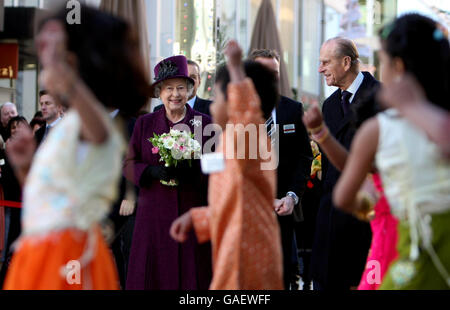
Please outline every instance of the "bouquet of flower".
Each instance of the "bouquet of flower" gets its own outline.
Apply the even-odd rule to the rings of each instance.
[[[165,162],[165,167],[177,167],[178,163],[182,161],[187,161],[190,168],[192,165],[192,159],[200,158],[201,152],[201,146],[198,141],[195,140],[193,134],[182,131],[171,129],[169,133],[165,133],[161,135],[154,134],[154,137],[148,139],[154,147],[152,149],[152,154],[160,154],[160,161]],[[173,179],[168,182],[161,180],[162,184],[170,186],[178,186],[178,181]]]

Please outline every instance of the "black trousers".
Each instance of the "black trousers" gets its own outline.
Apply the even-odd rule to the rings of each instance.
[[[133,233],[135,220],[135,213],[129,216],[123,225],[117,233],[116,237],[111,246],[112,251],[114,256],[118,272],[121,288],[125,289],[126,280],[127,276],[128,262],[130,254]]]
[[[289,289],[291,280],[295,273],[295,269],[292,263],[292,257],[293,253],[292,251],[293,247],[294,227],[294,220],[292,215],[287,216],[277,216],[280,227],[282,245],[283,263],[283,280],[285,289]]]

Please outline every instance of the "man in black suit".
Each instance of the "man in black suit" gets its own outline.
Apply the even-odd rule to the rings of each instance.
[[[269,125],[268,132],[271,135],[270,126],[271,119],[277,126],[278,134],[271,137],[278,137],[279,152],[278,156],[279,160],[279,164],[277,174],[277,198],[274,203],[274,208],[276,212],[280,226],[282,240],[283,258],[283,275],[285,288],[289,289],[296,272],[293,265],[293,257],[297,257],[297,253],[292,250],[296,248],[294,241],[294,222],[301,219],[301,208],[300,203],[310,173],[312,158],[312,152],[308,135],[305,127],[302,121],[303,111],[302,104],[283,96],[280,96],[280,101],[277,107],[272,113],[272,118],[269,118],[266,125]],[[249,59],[259,62],[274,71],[279,78],[280,66],[279,62],[280,58],[276,51],[262,49],[260,50],[255,50],[249,55]],[[277,142],[272,140],[272,143]]]
[[[212,101],[203,99],[197,96],[197,91],[201,83],[201,74],[199,65],[195,62],[191,60],[187,60],[188,66],[188,71],[189,77],[193,79],[195,83],[193,88],[193,92],[189,99],[187,103],[195,110],[201,113],[211,116],[209,109]],[[164,105],[160,105],[154,108],[154,112],[160,109]]]
[[[39,146],[47,136],[50,130],[59,123],[62,118],[62,106],[45,90],[41,90],[39,93],[39,102],[43,118],[46,122],[46,125],[37,130],[35,134],[35,138],[37,142],[37,146]]]
[[[371,230],[369,224],[358,220],[354,217],[335,208],[332,203],[332,191],[341,173],[329,162],[326,156],[322,153],[322,168],[323,192],[317,217],[316,229],[312,257],[312,264],[314,288],[320,290],[336,289],[341,290],[347,290],[358,286],[364,269],[371,241]],[[355,45],[351,40],[338,37],[326,41],[321,47],[319,73],[324,75],[328,86],[335,86],[339,88],[323,103],[323,114],[324,120],[331,133],[345,148],[349,149],[355,132],[351,122],[354,115],[353,109],[364,99],[364,93],[369,90],[380,86],[369,72],[359,72],[359,55]]]

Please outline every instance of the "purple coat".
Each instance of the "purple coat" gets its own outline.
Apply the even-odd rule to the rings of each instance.
[[[208,289],[212,275],[211,256],[212,256],[210,243],[199,245],[193,231],[186,242],[179,244],[170,237],[169,230],[173,221],[193,207],[207,206],[207,176],[202,174],[199,160],[193,160],[192,173],[188,180],[180,180],[180,184],[175,187],[164,186],[156,179],[147,187],[140,187],[135,225],[129,262],[126,289],[139,290],[187,290]],[[158,135],[169,132],[173,124],[167,119],[164,107],[158,111],[144,116],[137,120],[130,143],[124,166],[124,173],[125,177],[139,186],[139,181],[143,172],[148,165],[163,165],[158,154],[152,154],[152,145],[147,139],[153,136],[153,132]],[[189,122],[196,116],[202,118],[202,126],[212,123],[210,117],[195,111],[187,105],[186,118],[181,123],[188,125],[193,133],[195,127]],[[202,146],[206,141],[210,137],[203,137]]]

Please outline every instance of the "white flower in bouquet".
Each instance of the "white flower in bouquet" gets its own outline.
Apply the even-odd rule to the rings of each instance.
[[[171,129],[170,132],[170,136],[175,137],[173,138],[178,137],[182,135],[182,132],[178,130],[174,129]]]
[[[192,159],[199,159],[201,152],[201,144],[193,138],[193,134],[188,132],[171,129],[169,133],[166,133],[159,136],[155,134],[153,138],[147,139],[153,144],[152,153],[160,155],[160,161],[165,162],[165,167],[177,166],[180,161],[187,160],[190,167],[192,164]],[[172,180],[168,182],[161,181],[162,184],[173,186],[179,185],[177,180]]]
[[[163,144],[165,148],[170,150],[171,149],[174,147],[175,141],[172,137],[168,137],[167,139],[164,139]]]

